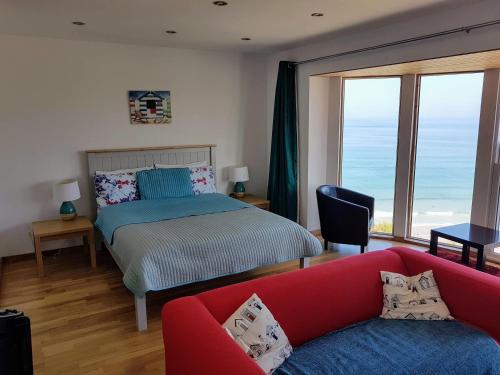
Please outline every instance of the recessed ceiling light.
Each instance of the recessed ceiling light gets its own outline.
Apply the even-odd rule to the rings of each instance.
[[[312,13],[311,16],[314,17],[321,17],[325,15],[323,13],[315,12],[316,13]]]
[[[249,41],[252,39],[248,37],[244,37],[242,38],[241,39],[241,40],[245,41]]]
[[[174,30],[166,30],[165,32],[168,34],[175,34],[178,33]]]
[[[213,4],[217,6],[226,6],[229,4],[225,1],[214,1]]]
[[[86,23],[81,21],[73,21],[72,24],[80,26],[86,25]]]

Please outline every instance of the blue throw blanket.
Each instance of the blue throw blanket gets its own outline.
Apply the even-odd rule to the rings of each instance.
[[[109,244],[113,244],[113,236],[116,229],[125,225],[156,222],[164,220],[215,213],[233,211],[251,207],[250,205],[222,194],[216,193],[211,194],[203,194],[195,196],[157,200],[141,200],[113,205],[102,208],[96,221],[95,225],[102,233]]]
[[[478,330],[455,321],[435,321],[389,320],[377,318],[333,332],[294,348],[293,354],[273,374],[278,375],[356,375],[360,374],[381,375],[500,375],[500,348],[490,336]]]

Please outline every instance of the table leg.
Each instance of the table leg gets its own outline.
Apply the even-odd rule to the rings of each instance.
[[[95,243],[95,239],[94,230],[92,229],[91,228],[88,232],[88,240],[90,253],[91,259],[91,264],[92,268],[95,268],[96,266],[96,256]]]
[[[484,246],[478,246],[477,249],[477,260],[476,269],[481,271],[484,270],[485,263],[486,259],[486,257],[484,253]]]
[[[438,239],[438,235],[432,230],[431,231],[430,250],[430,254],[435,255],[436,257],[437,253]]]
[[[34,244],[36,257],[37,265],[38,276],[43,278],[44,274],[44,269],[42,253],[41,248],[41,241],[40,237],[34,237]]]
[[[470,264],[469,263],[470,250],[470,246],[463,244],[462,249],[462,263],[466,265]]]
[[[85,254],[89,254],[90,253],[90,249],[88,237],[88,234],[85,234],[83,237],[83,242]]]

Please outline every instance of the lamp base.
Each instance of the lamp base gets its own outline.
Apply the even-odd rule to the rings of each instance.
[[[61,220],[65,221],[69,221],[75,219],[77,216],[76,208],[74,206],[72,202],[68,201],[64,202],[63,202],[61,206],[59,211]]]
[[[245,195],[245,187],[243,183],[241,182],[236,182],[234,186],[233,193],[236,198],[243,198]]]

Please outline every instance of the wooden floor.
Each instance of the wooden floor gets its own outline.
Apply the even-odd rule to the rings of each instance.
[[[298,269],[298,261],[293,261],[215,280],[148,295],[149,330],[142,333],[136,332],[133,298],[132,294],[123,286],[121,273],[107,252],[98,251],[98,268],[90,269],[89,257],[82,248],[73,248],[45,255],[46,278],[38,278],[34,257],[4,259],[1,279],[0,308],[15,308],[24,312],[31,318],[35,374],[130,374],[139,375],[164,373],[163,348],[160,315],[161,308],[168,300],[228,284],[263,276]],[[352,246],[341,246],[312,259],[311,265],[358,253],[360,248]],[[372,251],[400,244],[395,242],[372,240],[367,250]]]

